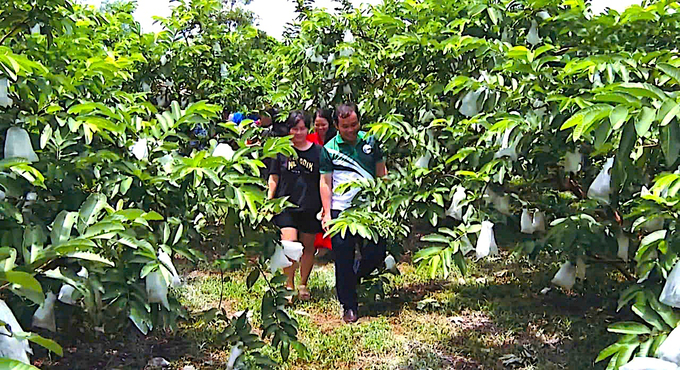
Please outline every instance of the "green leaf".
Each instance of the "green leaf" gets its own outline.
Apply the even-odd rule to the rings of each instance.
[[[675,100],[669,99],[664,102],[661,109],[657,112],[659,113],[657,119],[660,120],[660,126],[664,126],[668,125],[671,121],[677,117],[680,112],[680,105]]]
[[[174,245],[176,245],[179,241],[181,238],[183,234],[183,228],[184,228],[182,223],[180,223],[177,228],[174,239],[173,244]]]
[[[52,127],[49,125],[45,125],[40,137],[40,149],[44,149],[52,135]]]
[[[668,96],[664,91],[653,85],[648,83],[621,83],[618,87],[619,89],[632,95],[638,97],[646,97],[652,99],[664,101]]]
[[[260,275],[260,273],[259,269],[254,269],[248,276],[246,281],[247,285],[246,283],[248,289],[251,289],[257,281]]]
[[[639,302],[632,306],[633,312],[655,328],[659,330],[668,330],[668,327],[657,313],[647,305],[643,303]]]
[[[669,76],[673,78],[676,82],[680,82],[680,69],[669,64],[665,63],[660,63],[656,65],[660,70]]]
[[[432,259],[430,263],[430,274],[429,274],[431,279],[435,279],[437,271],[437,269],[441,260],[441,256],[439,255],[435,255]]]
[[[60,356],[63,356],[63,349],[59,344],[52,340],[43,337],[37,334],[33,333],[25,332],[20,333],[13,333],[19,338],[28,340],[41,346]]]
[[[90,226],[96,221],[99,214],[104,208],[107,204],[107,200],[105,196],[101,194],[91,194],[87,199],[81,206],[79,213],[79,217],[80,229],[84,230],[86,226]]]
[[[641,246],[645,246],[665,239],[666,237],[667,231],[665,230],[658,230],[654,232],[649,234],[643,238],[641,242]]]
[[[29,298],[35,301],[40,304],[44,301],[44,296],[42,288],[39,282],[30,274],[26,272],[20,271],[7,271],[3,272],[0,272],[0,280],[3,280],[15,285],[20,289],[28,291],[30,295]],[[37,298],[39,295],[41,299]],[[31,293],[37,293],[35,294],[30,294]]]
[[[440,234],[432,233],[434,234],[429,234],[422,237],[421,238],[421,242],[440,243],[449,244],[452,240],[448,237],[444,236]]]
[[[29,365],[17,360],[6,358],[0,358],[0,369],[5,370],[40,370],[39,368],[31,365]]]
[[[622,347],[622,343],[615,343],[611,345],[602,350],[598,355],[595,361],[595,363],[599,362],[603,360],[612,356],[620,351]]]
[[[660,129],[660,138],[661,146],[666,162],[666,166],[671,167],[676,162],[680,153],[680,124],[676,119]]]
[[[31,166],[27,164],[21,164],[10,167],[11,171],[19,175],[28,181],[35,186],[45,188],[44,177],[40,171]]]
[[[649,131],[650,127],[656,116],[655,111],[651,108],[647,107],[643,107],[642,110],[636,119],[635,124],[635,128],[638,136],[641,137],[645,135]]]
[[[87,260],[95,262],[99,262],[110,266],[115,267],[115,263],[95,253],[89,252],[71,252],[73,253],[68,253],[63,256],[73,258],[84,260]]]
[[[629,116],[629,111],[627,107],[623,105],[619,105],[612,110],[609,116],[610,122],[613,129],[617,130],[625,123]]]
[[[73,226],[78,218],[79,213],[75,212],[69,212],[64,210],[59,213],[56,218],[52,225],[52,229],[50,235],[52,244],[57,246],[69,240]]]
[[[645,325],[637,322],[629,321],[624,322],[620,322],[613,324],[608,327],[608,331],[615,333],[626,334],[650,334],[651,330]]]

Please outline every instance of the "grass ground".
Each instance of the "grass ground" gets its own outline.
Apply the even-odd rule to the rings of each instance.
[[[402,276],[390,277],[390,282],[385,288],[386,298],[377,302],[364,301],[359,311],[361,318],[356,325],[344,325],[340,319],[341,309],[334,295],[334,272],[332,264],[317,266],[309,283],[314,298],[309,302],[295,304],[290,310],[300,324],[300,339],[312,351],[309,359],[292,358],[284,367],[290,369],[495,369],[507,368],[528,369],[573,369],[596,368],[592,363],[599,350],[615,339],[606,330],[606,323],[613,320],[613,307],[609,307],[605,289],[582,287],[581,292],[568,295],[554,290],[545,295],[538,293],[547,285],[555,269],[548,261],[531,262],[527,258],[505,256],[473,265],[467,277],[455,276],[447,280],[431,280],[408,264],[400,264]],[[191,274],[187,285],[179,291],[182,302],[192,310],[202,310],[219,305],[220,279],[218,274],[204,271]],[[253,289],[256,294],[251,294],[245,287],[245,272],[231,275],[224,285],[222,305],[233,313],[247,309],[254,311],[254,327],[258,325],[259,299],[264,287],[262,280]],[[184,334],[204,350],[210,364],[222,362],[229,354],[214,340],[217,329],[200,325],[185,328]]]
[[[356,325],[344,325],[341,320],[341,309],[334,295],[334,272],[332,264],[316,266],[310,281],[312,301],[294,304],[289,310],[300,324],[299,339],[310,349],[310,358],[300,359],[293,353],[283,369],[573,369],[604,368],[603,364],[592,365],[599,350],[615,340],[614,336],[606,332],[607,323],[613,322],[616,297],[609,293],[614,289],[597,284],[577,286],[577,293],[566,294],[555,289],[544,295],[538,292],[548,284],[558,265],[544,255],[536,261],[506,255],[495,259],[472,264],[466,276],[453,276],[446,280],[431,280],[409,264],[400,263],[401,276],[391,276],[385,290],[385,299],[373,302],[364,299],[359,311],[361,318]],[[133,348],[123,345],[108,356],[139,357],[136,368],[140,368],[152,357],[161,356],[171,361],[171,368],[223,369],[230,352],[218,339],[219,325],[196,322],[183,324],[179,332],[165,336],[137,339]],[[232,313],[247,309],[253,311],[253,326],[258,328],[259,302],[265,286],[261,278],[250,293],[245,285],[246,271],[230,274],[221,286],[219,273],[203,268],[185,274],[187,283],[176,292],[191,312],[198,312],[220,306],[220,290],[222,295],[221,307]],[[280,361],[272,348],[264,350]],[[82,368],[113,368],[99,365]],[[135,368],[133,364],[116,368]],[[57,365],[44,368],[65,368]]]

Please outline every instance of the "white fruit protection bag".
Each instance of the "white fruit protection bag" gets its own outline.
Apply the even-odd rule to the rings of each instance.
[[[479,236],[476,247],[476,255],[478,259],[484,258],[484,257],[498,254],[498,248],[495,240],[493,228],[494,224],[489,221],[483,221],[482,224],[482,229]]]
[[[662,360],[674,363],[680,367],[680,327],[676,327],[670,334],[657,350],[656,356]]]
[[[32,326],[49,330],[56,333],[56,325],[54,308],[57,298],[55,294],[51,292],[48,292],[45,299],[43,303],[34,314],[32,320]]]
[[[668,277],[659,298],[660,302],[671,307],[680,308],[680,262],[676,263]]]
[[[570,262],[565,262],[560,268],[551,281],[555,285],[556,285],[566,290],[571,290],[576,281],[576,267]]]

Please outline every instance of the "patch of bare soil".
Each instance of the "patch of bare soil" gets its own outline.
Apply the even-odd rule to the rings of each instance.
[[[107,369],[144,369],[149,361],[156,356],[172,361],[182,358],[199,360],[201,356],[193,344],[184,338],[173,334],[163,335],[150,335],[146,337],[138,333],[136,329],[130,327],[127,331],[112,335],[62,335],[57,340],[62,346],[64,350],[64,358],[53,355],[49,356],[47,352],[38,346],[33,346],[34,350],[33,363],[42,369],[57,370],[73,370],[86,369],[90,370]]]

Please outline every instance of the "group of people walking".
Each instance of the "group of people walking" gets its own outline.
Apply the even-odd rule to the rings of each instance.
[[[344,309],[343,320],[349,323],[358,321],[357,283],[359,279],[368,275],[383,264],[386,256],[386,247],[383,241],[366,243],[357,235],[346,234],[343,238],[339,233],[330,239],[323,237],[323,233],[328,231],[330,221],[349,208],[359,189],[352,189],[342,194],[334,190],[342,184],[360,179],[372,179],[386,175],[387,171],[380,147],[374,138],[361,131],[361,114],[354,103],[344,103],[336,107],[334,111],[319,108],[312,117],[301,111],[293,111],[288,116],[281,131],[287,131],[297,155],[291,158],[280,154],[269,164],[268,174],[269,198],[287,197],[296,207],[286,209],[274,217],[274,222],[281,230],[281,240],[298,241],[305,247],[300,262],[300,284],[298,288],[298,299],[307,301],[311,296],[307,285],[313,266],[317,247],[333,249],[335,257],[335,271],[337,296]],[[288,275],[287,287],[294,290],[297,263],[283,271]],[[355,250],[358,245],[361,251],[361,258],[355,261]],[[313,121],[314,133],[309,133]]]

